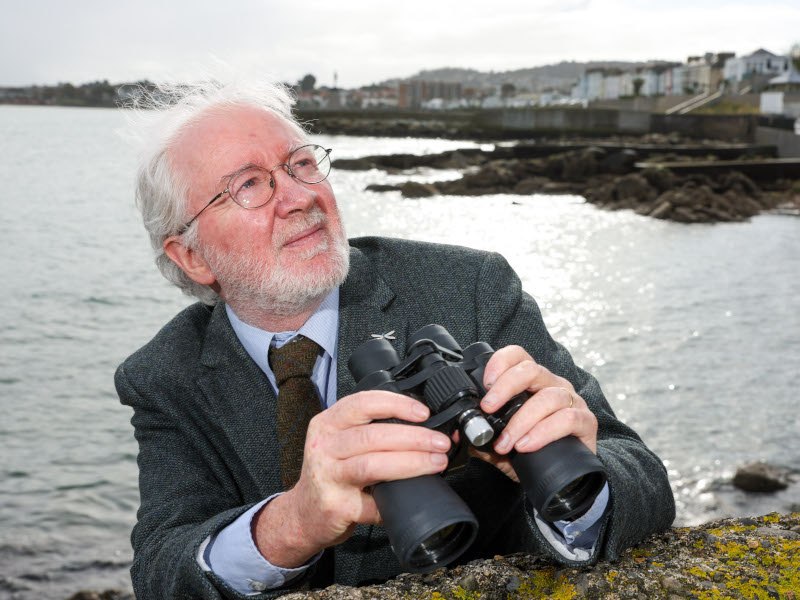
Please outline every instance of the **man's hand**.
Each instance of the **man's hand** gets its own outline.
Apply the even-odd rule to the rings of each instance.
[[[307,432],[301,475],[295,487],[267,504],[254,520],[253,533],[259,550],[273,565],[290,568],[302,565],[322,549],[348,539],[356,524],[380,523],[380,517],[373,498],[364,490],[375,483],[441,472],[446,466],[450,441],[446,435],[423,427],[403,424],[377,423],[372,421],[393,418],[413,422],[422,422],[429,417],[429,409],[421,403],[406,396],[380,391],[367,391],[345,397],[312,419]]]
[[[528,401],[516,412],[493,445],[498,455],[474,451],[477,456],[493,464],[514,480],[519,480],[506,455],[513,449],[519,452],[530,452],[535,451],[556,440],[572,435],[584,443],[592,452],[596,453],[598,424],[595,416],[588,408],[585,401],[577,394],[569,381],[554,374],[534,361],[524,349],[518,346],[508,346],[496,351],[485,368],[484,385],[488,390],[481,402],[481,409],[488,413],[494,413],[515,395],[523,392],[532,394]]]

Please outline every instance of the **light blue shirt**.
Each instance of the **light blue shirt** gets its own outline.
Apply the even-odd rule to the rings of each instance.
[[[315,364],[311,378],[327,407],[331,406],[336,400],[337,377],[334,357],[337,356],[339,312],[338,308],[339,298],[339,289],[337,288],[327,295],[319,307],[298,331],[278,332],[269,332],[243,322],[238,317],[227,304],[225,308],[233,329],[245,349],[268,378],[276,394],[277,390],[275,376],[268,364],[269,348],[273,345],[279,348],[296,336],[302,335],[316,342],[324,351]]]
[[[242,594],[253,595],[283,586],[304,573],[322,554],[317,555],[306,565],[291,570],[272,565],[260,554],[252,537],[251,524],[253,518],[260,509],[279,494],[275,494],[255,505],[217,534],[206,539],[198,551],[197,560],[203,570],[212,570],[230,586]],[[269,332],[247,324],[240,320],[227,304],[226,311],[234,331],[247,352],[266,375],[277,395],[275,377],[268,363],[268,352],[271,345],[280,347],[297,335],[304,335],[319,344],[324,351],[313,368],[312,378],[327,408],[336,402],[336,365],[339,313],[338,307],[339,293],[338,287],[328,295],[317,310],[298,331],[280,332]],[[574,522],[556,522],[557,531],[536,516],[535,524],[555,548],[565,557],[574,560],[587,560],[596,541],[600,522],[608,503],[609,492],[607,484],[588,512]]]

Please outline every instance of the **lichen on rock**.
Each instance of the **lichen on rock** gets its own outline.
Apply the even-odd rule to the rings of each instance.
[[[540,557],[521,554],[476,561],[449,569],[443,568],[427,575],[403,574],[383,584],[357,588],[337,585],[325,589],[287,595],[286,600],[326,600],[339,599],[378,600],[398,598],[436,600],[519,600],[531,598],[578,599],[599,598],[610,599],[662,599],[693,598],[699,600],[731,598],[800,600],[800,513],[785,515],[773,513],[759,517],[720,520],[696,527],[675,528],[646,540],[641,544],[624,552],[620,560],[614,563],[602,562],[591,568],[568,568],[555,565]]]

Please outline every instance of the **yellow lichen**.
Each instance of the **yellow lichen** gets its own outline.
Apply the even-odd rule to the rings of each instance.
[[[751,549],[744,544],[733,542],[718,543],[717,547],[724,555],[719,558],[727,561],[727,567],[718,570],[722,576],[715,587],[709,590],[696,590],[695,594],[698,600],[715,600],[719,598],[739,597],[768,600],[776,595],[781,598],[793,598],[800,589],[800,540],[775,539],[766,548],[763,544]],[[702,569],[689,570],[693,575],[704,578]],[[736,556],[742,557],[747,553],[746,560],[728,560]]]
[[[613,584],[619,574],[617,570],[611,570],[606,574],[605,578],[609,584]]]
[[[633,560],[640,559],[644,559],[650,557],[652,553],[651,549],[643,548],[637,548],[639,547],[631,549],[631,556],[635,559]]]
[[[731,525],[729,526],[709,529],[708,533],[717,537],[723,537],[732,533],[739,533],[747,531],[755,530],[755,525]]]
[[[749,550],[746,545],[736,542],[724,542],[715,542],[715,546],[723,561],[732,560],[740,560],[746,555]]]
[[[709,572],[697,566],[694,566],[687,569],[686,573],[693,575],[695,577],[702,579],[709,579]]]
[[[507,597],[510,599],[516,599],[537,598],[546,597],[555,600],[571,600],[577,596],[577,590],[569,581],[565,575],[561,574],[556,577],[554,569],[542,569],[524,577],[519,588]]]
[[[457,600],[477,600],[481,597],[479,593],[469,591],[458,585],[452,592],[453,597]]]

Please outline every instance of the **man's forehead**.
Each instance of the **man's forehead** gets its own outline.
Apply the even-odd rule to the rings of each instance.
[[[255,140],[261,143],[271,141],[277,149],[290,148],[301,137],[299,132],[285,119],[266,110],[247,106],[233,106],[208,110],[187,126],[187,133],[212,140],[217,137],[226,140],[240,141]]]
[[[223,169],[218,174],[223,175],[230,169],[235,169],[245,164],[262,164],[266,167],[272,167],[268,163],[280,161],[295,148],[308,142],[303,135],[284,119],[265,110],[254,107],[235,106],[209,110],[189,124],[177,137],[172,147],[172,161],[180,168],[208,170],[207,161]]]

